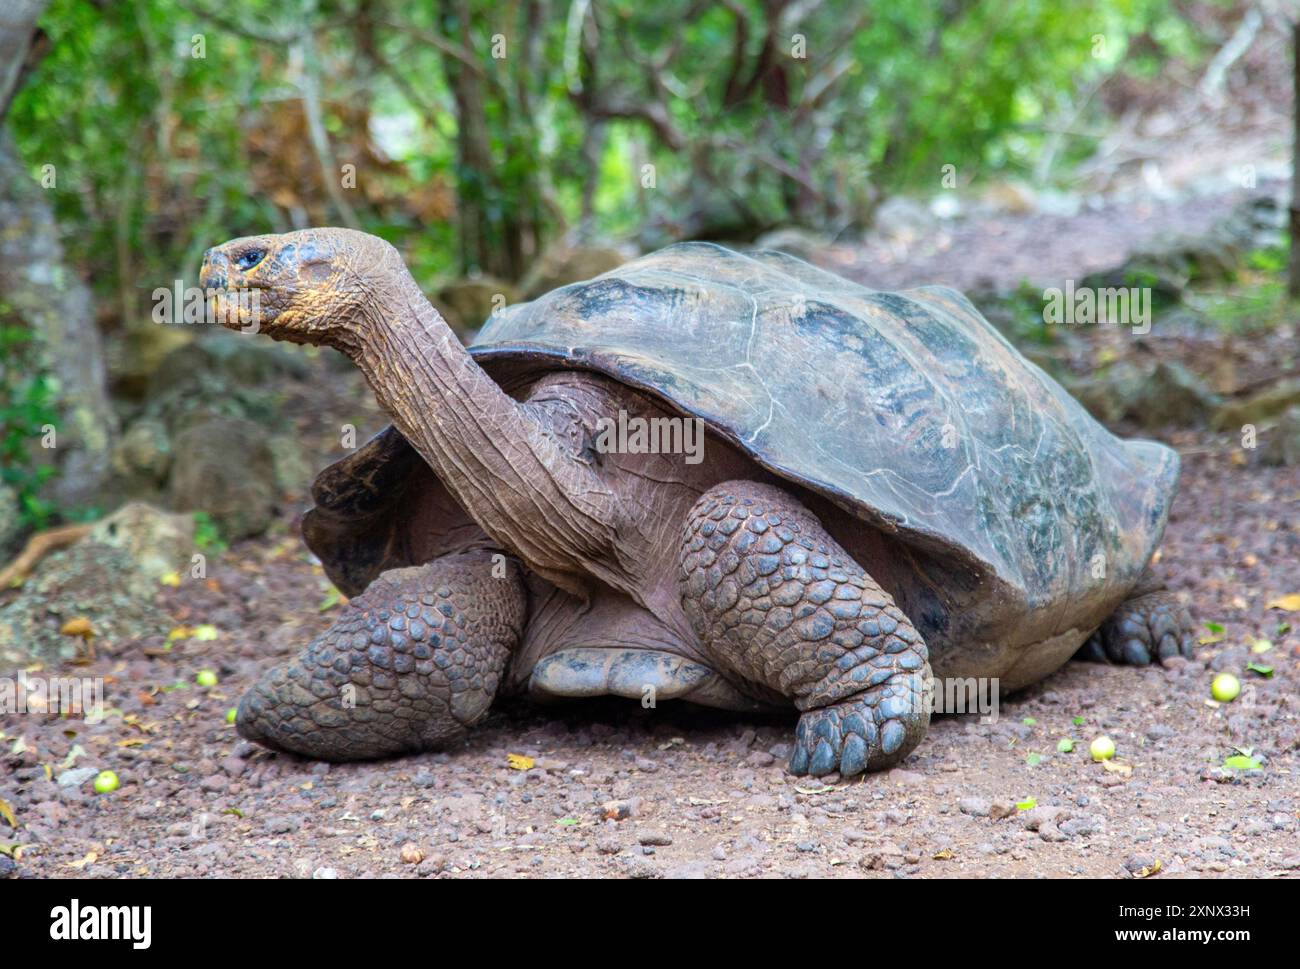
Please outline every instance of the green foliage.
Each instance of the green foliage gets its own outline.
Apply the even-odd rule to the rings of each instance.
[[[218,553],[223,552],[229,547],[221,535],[217,525],[206,512],[198,511],[193,513],[195,546],[205,553]]]
[[[56,473],[53,466],[38,460],[40,451],[37,445],[46,424],[56,424],[55,388],[53,379],[42,370],[28,329],[5,323],[5,308],[0,304],[0,480],[14,489],[19,501],[21,519],[26,526],[33,528],[45,527],[54,512],[52,505],[38,496],[41,485]]]
[[[767,225],[796,222],[832,229],[863,225],[885,192],[914,187],[937,190],[946,165],[962,187],[1029,172],[1048,144],[1062,164],[1090,152],[1090,138],[1058,131],[1063,116],[1084,132],[1102,109],[1091,96],[1100,80],[1121,70],[1154,76],[1170,57],[1200,57],[1200,40],[1169,0],[938,0],[913,5],[601,0],[585,4],[451,0],[405,5],[385,0],[249,0],[234,9],[216,0],[139,0],[115,5],[53,0],[41,22],[53,44],[10,108],[10,124],[27,164],[57,166],[55,202],[72,260],[130,326],[144,317],[146,293],[195,273],[203,249],[230,236],[348,220],[403,246],[417,278],[427,286],[471,268],[517,277],[546,242],[575,225],[653,245],[685,235],[750,236]],[[319,156],[304,124],[311,81],[317,86],[328,150]],[[356,166],[356,187],[337,188],[345,165]]]

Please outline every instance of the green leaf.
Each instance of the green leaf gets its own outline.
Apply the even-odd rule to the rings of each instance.
[[[1274,671],[1274,667],[1267,665],[1251,662],[1247,664],[1247,669],[1263,677],[1268,678],[1272,676]]]
[[[1257,769],[1261,767],[1262,763],[1259,758],[1238,754],[1240,755],[1229,756],[1224,760],[1223,767],[1234,770],[1246,770]]]
[[[1030,796],[1024,800],[1016,803],[1016,808],[1024,812],[1033,808],[1037,805],[1036,797]]]
[[[1073,725],[1078,726],[1082,726],[1086,723],[1086,719],[1082,716],[1073,716],[1072,721]]]
[[[1035,718],[1031,717],[1025,717],[1022,721],[1023,724],[1027,726],[1034,726],[1037,722]]]
[[[1037,753],[1030,753],[1026,758],[1026,764],[1029,766],[1037,766],[1041,761],[1041,755]]]
[[[1057,745],[1057,751],[1061,753],[1069,753],[1073,752],[1075,743],[1073,739],[1069,738],[1062,738]]]
[[[1208,621],[1203,623],[1204,627],[1210,632],[1216,635],[1222,635],[1225,631],[1225,627],[1217,622]]]

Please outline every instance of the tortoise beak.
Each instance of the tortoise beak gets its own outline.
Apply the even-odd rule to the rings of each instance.
[[[229,259],[219,247],[206,250],[204,255],[199,277],[199,286],[203,289],[227,289]]]

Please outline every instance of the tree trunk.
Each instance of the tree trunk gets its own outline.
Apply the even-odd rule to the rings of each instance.
[[[118,426],[107,395],[103,348],[89,288],[66,265],[49,191],[31,178],[7,129],[0,133],[0,300],[34,335],[42,367],[58,381],[60,423],[56,427],[56,461],[61,473],[48,487],[48,496],[61,508],[94,503],[109,469],[110,454]],[[46,0],[13,0],[0,15],[0,107],[7,109],[24,74],[24,65]],[[55,158],[50,159],[56,178],[64,177]]]

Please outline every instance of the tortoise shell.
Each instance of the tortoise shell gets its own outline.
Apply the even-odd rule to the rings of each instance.
[[[770,471],[824,496],[860,520],[967,571],[1011,612],[1025,615],[1079,597],[1116,602],[1136,582],[1162,535],[1179,473],[1177,453],[1155,442],[1120,440],[1098,423],[1048,375],[1026,359],[957,291],[933,285],[896,293],[871,290],[780,252],[738,253],[709,243],[685,243],[639,258],[590,281],[575,283],[493,314],[469,350],[496,379],[524,370],[577,369],[595,371],[654,395],[678,410],[699,417]],[[344,591],[355,592],[382,567],[404,563],[391,546],[399,541],[402,482],[428,469],[391,426],[356,453],[322,472],[313,491],[318,506],[305,523],[304,536]]]

